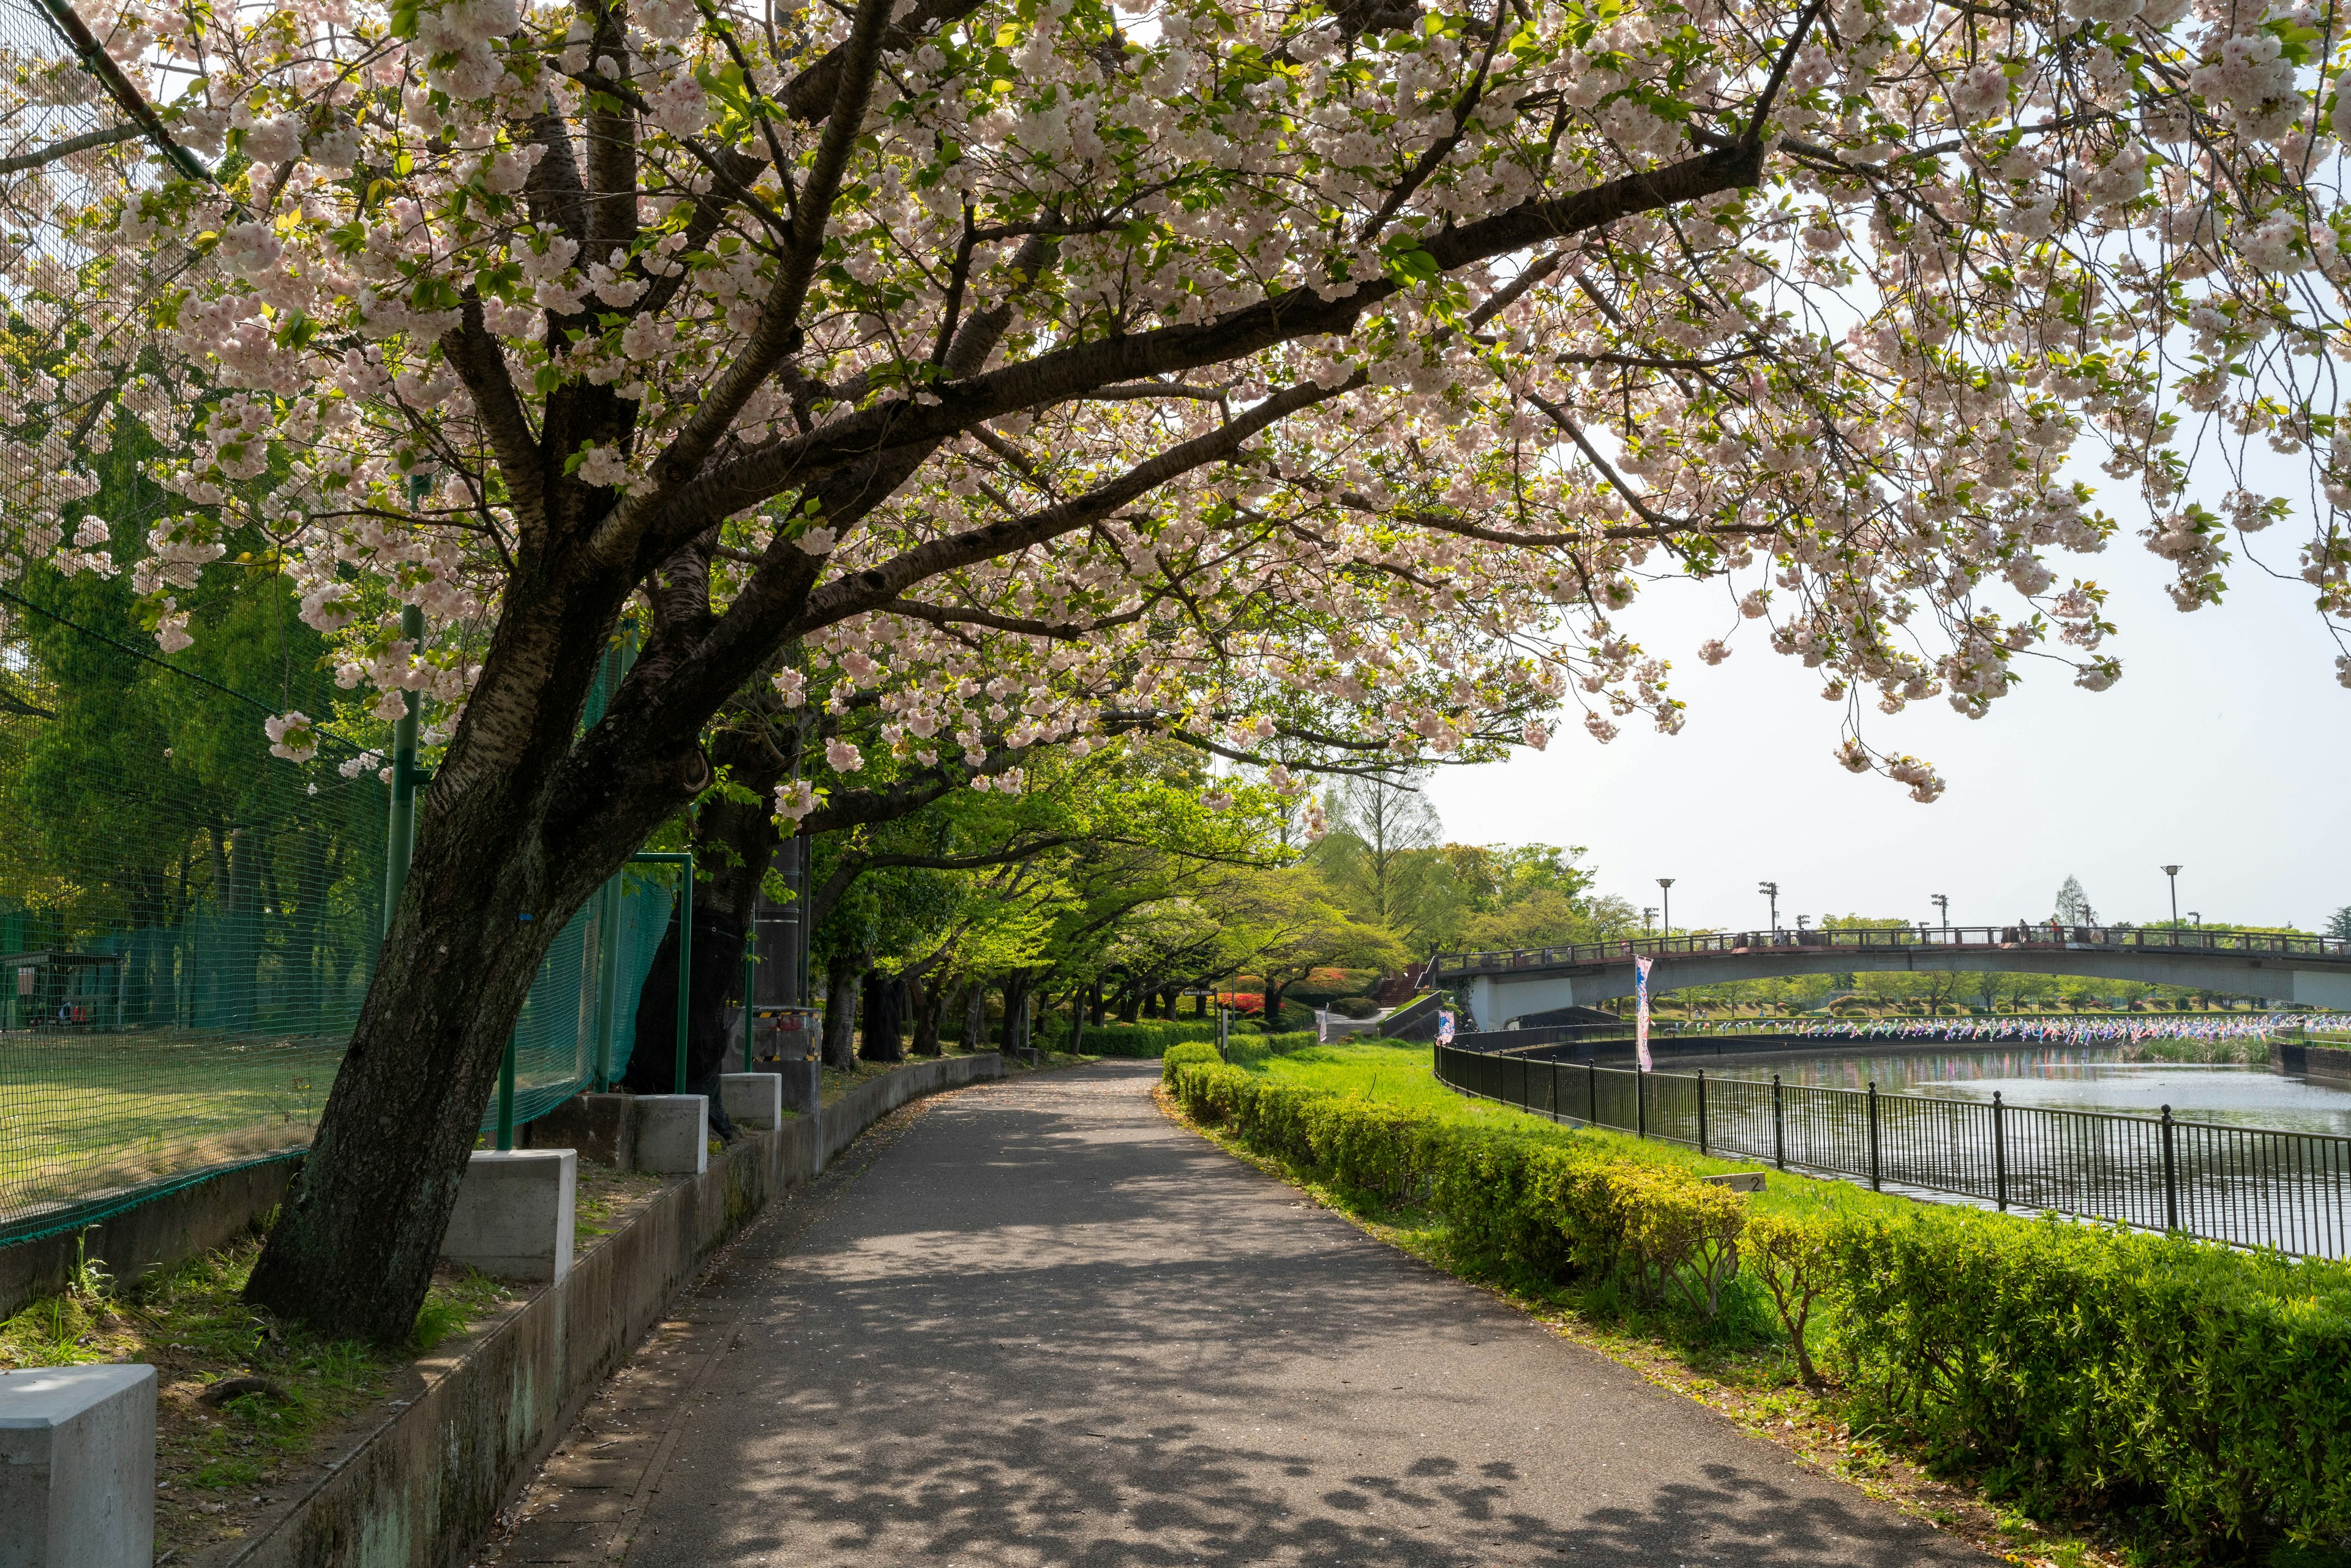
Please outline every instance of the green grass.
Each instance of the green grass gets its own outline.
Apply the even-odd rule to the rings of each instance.
[[[0,1221],[21,1221],[49,1207],[190,1170],[308,1145],[344,1048],[342,1040],[305,1038],[269,1040],[161,1032],[137,1035],[14,1035],[0,1043]]]
[[[188,1552],[249,1524],[256,1494],[271,1494],[286,1467],[304,1459],[325,1434],[387,1395],[393,1374],[414,1356],[465,1328],[504,1299],[498,1284],[471,1270],[443,1268],[420,1313],[415,1344],[398,1350],[322,1338],[295,1324],[280,1323],[244,1301],[241,1291],[261,1244],[256,1236],[120,1289],[96,1266],[78,1269],[71,1290],[34,1302],[0,1323],[0,1369],[120,1362],[152,1364],[158,1373],[158,1549]],[[273,1391],[243,1395],[214,1406],[201,1400],[205,1389],[229,1377],[266,1378]]]
[[[1765,1190],[1750,1201],[1758,1212],[1795,1218],[1834,1211],[1896,1210],[1907,1208],[1913,1200],[1873,1192],[1851,1183],[1812,1178],[1771,1170],[1766,1162],[1710,1157],[1683,1147],[1604,1129],[1570,1127],[1519,1110],[1458,1093],[1435,1079],[1433,1045],[1372,1039],[1316,1046],[1259,1062],[1243,1063],[1249,1071],[1320,1089],[1357,1095],[1447,1123],[1484,1126],[1562,1140],[1602,1144],[1616,1155],[1658,1166],[1710,1175],[1740,1171],[1769,1171]]]

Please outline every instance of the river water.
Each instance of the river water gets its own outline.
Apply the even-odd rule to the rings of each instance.
[[[1860,1090],[1874,1082],[1879,1091],[1987,1101],[1998,1091],[2007,1104],[2111,1112],[2153,1117],[2168,1103],[2178,1119],[2351,1136],[2351,1090],[2276,1073],[2266,1066],[2125,1061],[2121,1048],[2015,1045],[1983,1049],[1838,1054],[1731,1057],[1706,1064],[1708,1074],[1767,1080],[1776,1072],[1785,1082]],[[1670,1063],[1659,1063],[1665,1072],[1688,1071]]]

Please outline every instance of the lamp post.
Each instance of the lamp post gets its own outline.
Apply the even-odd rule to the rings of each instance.
[[[1770,901],[1770,918],[1771,931],[1775,936],[1778,930],[1776,909],[1776,901],[1779,889],[1775,881],[1759,882],[1758,891]]]
[[[1669,877],[1659,877],[1656,881],[1662,891],[1661,935],[1670,937],[1670,888],[1676,879]]]
[[[1930,902],[1938,907],[1942,928],[1948,936],[1950,928],[1949,917],[1949,899],[1947,895],[1937,894],[1930,896]]]
[[[2177,898],[2177,876],[2182,867],[2179,863],[2163,865],[2160,869],[2167,874],[2169,884],[2172,926],[2177,929],[2179,913]]]
[[[2200,931],[2200,912],[2190,910],[2188,915],[2193,924],[2194,928]]]

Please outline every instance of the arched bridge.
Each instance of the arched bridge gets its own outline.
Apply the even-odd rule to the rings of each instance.
[[[2048,925],[2025,926],[1849,929],[1707,934],[1521,950],[1437,954],[1428,981],[1458,990],[1479,1030],[1499,1029],[1513,1019],[1567,1007],[1592,1006],[1634,994],[1635,958],[1650,956],[1652,992],[1802,974],[1919,971],[2002,971],[2077,976],[2199,989],[2338,1009],[2351,1009],[2351,944],[2341,939],[2224,930],[2117,929]]]

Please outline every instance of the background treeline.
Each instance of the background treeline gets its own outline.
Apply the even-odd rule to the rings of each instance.
[[[1580,850],[1550,846],[1476,846],[1447,842],[1415,779],[1344,778],[1320,800],[1329,831],[1309,842],[1303,798],[1215,776],[1196,751],[1139,737],[1114,751],[1079,758],[1053,750],[1031,758],[1020,795],[960,789],[895,821],[816,835],[813,841],[811,962],[825,997],[829,1058],[1028,1042],[1114,1054],[1156,1055],[1168,1043],[1213,1036],[1212,998],[1220,997],[1270,1032],[1311,1029],[1315,1007],[1372,1017],[1379,983],[1446,945],[1591,941],[1635,929],[1627,905],[1595,894]]]

